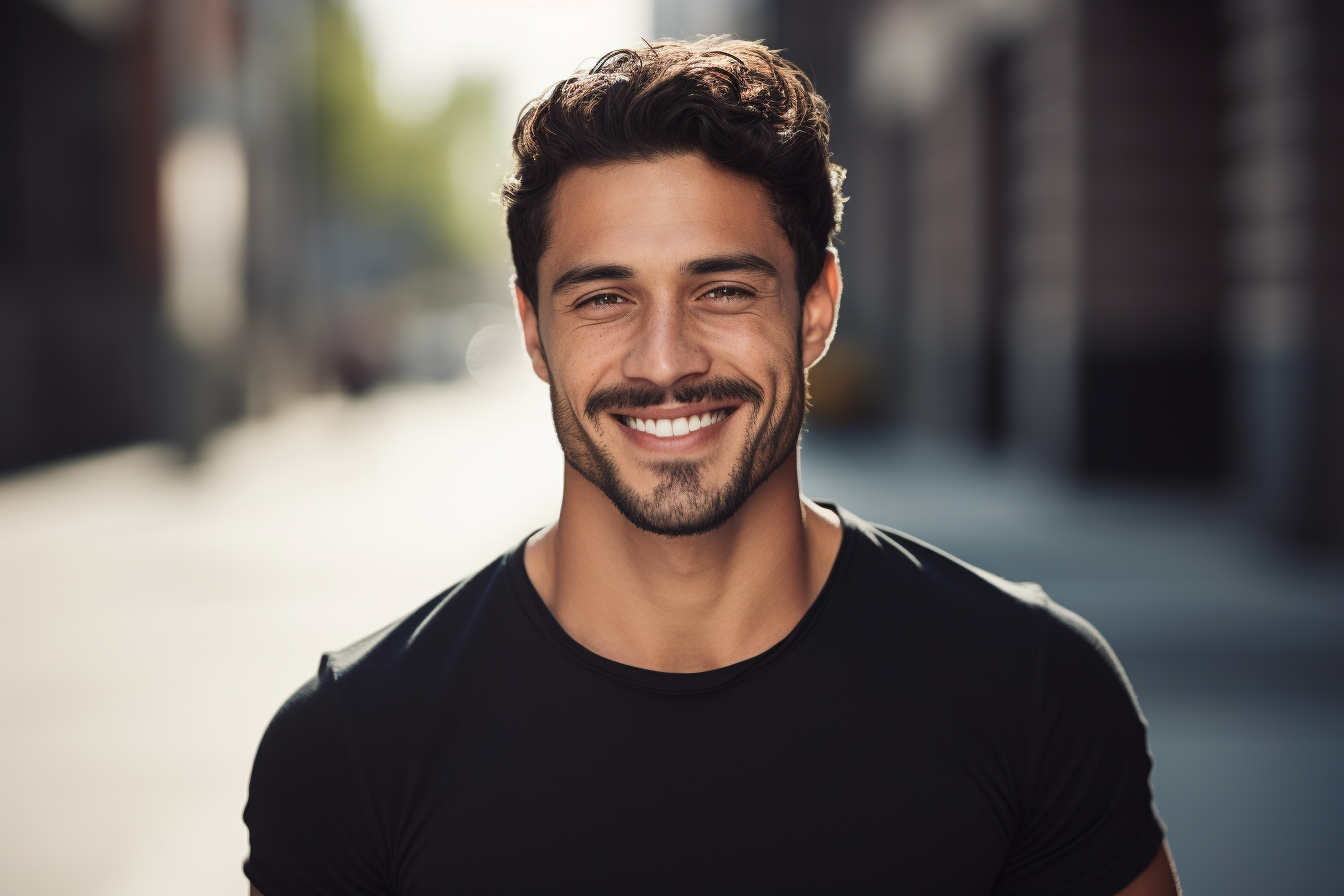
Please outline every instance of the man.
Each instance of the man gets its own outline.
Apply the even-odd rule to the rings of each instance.
[[[799,495],[796,449],[806,406],[806,369],[823,356],[834,329],[842,282],[831,240],[839,223],[841,170],[829,164],[826,106],[799,70],[759,44],[710,40],[615,52],[526,108],[514,136],[517,167],[503,193],[516,270],[516,301],[534,371],[550,386],[554,421],[566,460],[559,521],[389,628],[323,659],[318,675],[281,709],[261,742],[245,814],[253,842],[246,874],[265,896],[315,894],[821,892],[1112,894],[1176,894],[1174,874],[1149,792],[1145,725],[1118,662],[1094,630],[1039,591],[992,577],[915,540]]]

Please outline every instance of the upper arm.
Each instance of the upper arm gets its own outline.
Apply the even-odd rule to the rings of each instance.
[[[1162,826],[1153,809],[1146,724],[1118,660],[1100,635],[1082,619],[1056,606],[1047,604],[1039,650],[1038,683],[1022,789],[1022,808],[1011,851],[1000,874],[999,892],[1013,895],[1055,890],[1095,894],[1164,894],[1170,891],[1143,889],[1151,881],[1162,883],[1162,866],[1153,867],[1155,854],[1165,855]]]
[[[371,805],[333,680],[320,675],[297,692],[275,716],[263,737],[254,761],[244,819],[249,829],[250,853],[243,868],[255,892],[262,887],[274,896],[284,893],[306,896],[366,896],[387,891],[380,825]]]
[[[1180,896],[1181,890],[1168,844],[1164,841],[1152,861],[1144,871],[1115,896]]]

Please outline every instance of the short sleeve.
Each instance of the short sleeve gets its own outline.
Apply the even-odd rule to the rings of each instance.
[[[322,671],[289,699],[274,717],[263,737],[254,762],[244,816],[250,835],[250,855],[243,865],[246,876],[264,896],[369,896],[391,892],[385,876],[381,835],[335,691],[337,684],[324,665]]]
[[[1115,896],[1151,863],[1165,835],[1154,806],[1149,779],[1152,763],[1147,744],[1147,726],[1120,662],[1100,634],[1082,618],[1047,601],[1043,608],[1044,623],[1040,644],[1027,797],[1015,840],[994,892],[999,896]]]

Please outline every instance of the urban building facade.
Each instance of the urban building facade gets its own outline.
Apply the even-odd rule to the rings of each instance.
[[[1113,481],[1231,489],[1276,529],[1303,541],[1344,544],[1344,120],[1344,65],[1333,51],[1344,37],[1344,6],[1322,0],[845,0],[823,5],[794,0],[743,5],[754,36],[780,47],[812,76],[834,112],[833,151],[851,172],[841,252],[846,274],[845,310],[837,340],[842,375],[853,377],[847,355],[860,356],[878,397],[864,412],[892,423],[1021,451],[1070,474]],[[688,36],[713,30],[696,25],[696,4],[660,0],[661,20]],[[816,412],[825,421],[832,392],[819,388]],[[815,373],[819,387],[827,384],[827,360]]]
[[[14,0],[0,7],[0,113],[12,138],[0,142],[0,472],[145,439],[168,440],[192,452],[217,425],[310,379],[322,313],[311,286],[309,233],[313,201],[307,162],[308,1],[194,0]]]

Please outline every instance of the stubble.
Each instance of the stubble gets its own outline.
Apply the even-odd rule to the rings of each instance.
[[[645,407],[664,403],[668,397],[680,403],[726,400],[742,402],[729,419],[745,414],[749,415],[747,434],[725,482],[717,487],[707,484],[704,461],[680,460],[646,462],[642,465],[656,475],[656,486],[647,494],[639,494],[623,476],[613,456],[588,433],[571,403],[556,390],[552,377],[551,400],[554,424],[566,461],[607,496],[627,520],[646,532],[673,537],[701,534],[719,528],[735,514],[767,478],[789,457],[797,444],[806,408],[806,387],[799,346],[797,362],[788,369],[772,372],[769,383],[771,399],[768,403],[763,390],[746,380],[717,378],[664,390],[653,387],[618,386],[596,391],[585,403],[584,415],[596,426],[608,409],[620,407]]]

